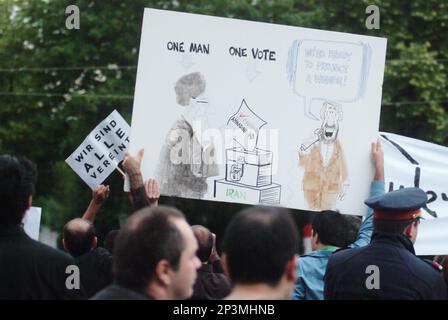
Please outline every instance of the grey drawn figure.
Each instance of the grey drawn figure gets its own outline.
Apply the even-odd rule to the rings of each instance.
[[[339,123],[342,119],[342,110],[340,105],[329,101],[325,101],[322,106],[320,115],[322,122],[320,128],[315,130],[316,140],[307,146],[301,144],[299,155],[299,166],[304,169],[304,173],[302,185],[306,201],[311,210],[325,210],[334,209],[337,199],[343,200],[345,190],[348,186],[348,173],[342,147],[338,139]]]
[[[207,177],[218,176],[219,172],[218,166],[215,160],[215,149],[213,141],[201,141],[200,132],[195,132],[194,122],[206,122],[210,107],[207,100],[203,96],[206,86],[206,81],[202,74],[198,72],[194,72],[183,76],[177,81],[174,88],[176,95],[176,102],[182,108],[184,108],[182,116],[173,124],[168,133],[159,155],[159,160],[155,175],[160,183],[160,190],[163,195],[202,199],[207,192]]]

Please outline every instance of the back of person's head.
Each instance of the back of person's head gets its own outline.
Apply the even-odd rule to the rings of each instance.
[[[348,228],[347,233],[346,242],[344,245],[344,247],[356,241],[359,231],[360,227],[362,223],[362,218],[357,216],[351,215],[344,215],[344,218],[346,218],[348,223]]]
[[[370,197],[364,201],[366,205],[373,209],[373,225],[375,233],[386,233],[396,235],[402,235],[406,237],[414,244],[418,234],[418,228],[422,213],[422,209],[426,204],[428,200],[427,192],[417,187],[410,187],[408,188],[402,188],[382,194],[382,195]]]
[[[214,248],[214,240],[213,235],[210,231],[210,230],[203,226],[199,225],[194,225],[196,226],[192,226],[193,233],[198,243],[199,249],[198,247],[197,255],[200,260],[204,263],[208,261],[212,252],[213,246]]]
[[[31,198],[35,191],[35,185],[37,181],[37,169],[35,164],[29,160],[24,158],[19,159],[9,155],[0,155],[0,203],[2,207],[0,217],[0,225],[20,225],[21,222],[25,213],[29,209],[31,202]]]
[[[96,247],[97,241],[95,230],[93,224],[86,220],[79,218],[71,220],[64,226],[63,231],[63,245],[66,251],[74,257],[80,256],[90,251]]]
[[[106,236],[104,242],[104,248],[110,252],[111,254],[113,251],[116,237],[118,234],[119,230],[115,229],[116,230],[111,230]]]
[[[177,270],[179,266],[181,255],[186,245],[181,231],[176,227],[175,220],[178,219],[185,220],[184,216],[178,209],[162,206],[146,208],[140,210],[133,214],[119,232],[115,240],[115,244],[113,252],[113,272],[115,280],[121,286],[138,291],[145,291],[148,285],[153,279],[157,264],[162,260],[166,260],[172,269]]]
[[[234,283],[245,284],[255,284],[260,283],[267,284],[273,287],[276,286],[284,274],[286,266],[294,257],[298,250],[298,232],[296,227],[294,221],[286,209],[265,207],[257,206],[243,211],[234,217],[227,228],[223,241],[223,250],[225,257],[228,274]]]
[[[327,210],[328,211],[323,211],[315,215],[312,222],[313,236],[317,235],[318,241],[323,245],[329,245],[338,247],[342,247],[347,245],[350,227],[350,224],[346,217],[345,217],[340,213],[335,211]]]
[[[406,228],[412,224],[416,222],[420,219],[416,218],[418,219],[398,220],[389,220],[377,219],[373,219],[373,226],[375,231],[378,231],[391,234],[403,234]]]

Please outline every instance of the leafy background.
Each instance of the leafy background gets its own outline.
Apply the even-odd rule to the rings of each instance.
[[[26,156],[36,162],[39,168],[39,180],[34,205],[43,207],[43,223],[58,232],[70,218],[82,215],[90,199],[90,190],[63,161],[79,144],[95,125],[115,108],[130,122],[141,28],[144,7],[163,9],[361,34],[388,38],[387,53],[380,130],[396,133],[446,145],[448,115],[444,112],[448,105],[447,89],[448,37],[448,2],[432,0],[337,1],[331,0],[195,0],[185,1],[113,0],[103,1],[81,0],[0,0],[0,152]],[[207,225],[220,236],[232,215],[245,206],[163,197],[161,203],[176,205],[184,210],[191,224],[199,223]],[[111,195],[95,224],[101,239],[110,229],[119,227],[119,219],[130,212],[130,206],[122,191],[122,179],[119,174],[113,174],[104,182],[111,186]],[[72,4],[80,8],[81,27],[78,31],[65,29],[66,7]],[[380,8],[380,30],[369,30],[365,27],[366,7],[373,4]],[[295,220],[302,226],[312,214],[296,211]]]

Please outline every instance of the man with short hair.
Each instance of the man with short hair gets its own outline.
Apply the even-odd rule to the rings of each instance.
[[[63,228],[62,243],[65,251],[72,255],[75,259],[75,264],[80,268],[80,281],[89,299],[92,296],[108,285],[112,283],[112,254],[107,250],[98,246],[98,241],[93,223],[97,214],[109,196],[110,191],[109,186],[100,185],[92,191],[92,198],[82,218],[76,218],[69,221]]]
[[[114,253],[113,252],[115,241],[115,239],[119,231],[118,229],[114,229],[114,230],[109,231],[105,237],[104,242],[104,248],[110,252],[110,253]]]
[[[418,232],[418,227],[421,216],[421,208],[427,204],[427,194],[419,188],[404,188],[383,195],[369,198],[364,202],[373,209],[374,229],[371,242],[368,246],[336,252],[329,260],[326,272],[324,294],[326,299],[410,299],[415,300],[438,299],[447,299],[447,293],[441,270],[430,261],[423,260],[415,256],[414,247]]]
[[[183,214],[178,210],[170,207],[160,206],[161,207],[145,208],[138,211],[131,216],[118,234],[115,242],[113,266],[114,284],[106,288],[93,297],[94,300],[142,300],[153,299],[157,300],[176,299],[185,299],[191,296],[200,262],[196,255],[198,246],[192,231]]]
[[[97,247],[97,239],[95,231],[93,224],[86,220],[80,218],[76,218],[71,220],[64,226],[63,230],[63,234],[62,243],[64,248],[66,252],[70,254],[74,257],[78,257],[89,252]]]
[[[198,273],[197,279],[194,286],[192,300],[205,300],[222,299],[230,293],[231,286],[230,279],[224,274],[222,272],[221,262],[216,250],[216,235],[211,232],[208,228],[200,225],[191,226],[199,247],[197,253],[198,257],[202,263]]]
[[[369,244],[372,232],[372,209],[367,211],[367,215],[360,227],[356,241],[350,244],[346,243],[346,239],[349,238],[349,232],[352,228],[353,222],[348,219],[339,212],[331,211],[324,211],[316,215],[313,220],[312,225],[313,230],[311,244],[313,252],[299,258],[297,273],[298,278],[294,290],[292,298],[295,300],[324,300],[324,278],[328,260],[334,251],[341,247],[361,247]],[[372,143],[371,153],[375,168],[375,175],[371,187],[370,196],[382,195],[385,191],[384,180],[384,156],[379,139],[376,143]]]
[[[92,223],[84,219],[77,218],[68,222],[63,229],[63,237],[62,241],[65,251],[71,254],[75,259],[75,264],[79,267],[80,273],[80,281],[89,299],[91,297],[102,289],[111,284],[113,279],[111,267],[112,263],[112,256],[110,252],[101,247],[97,246],[98,241],[96,236],[95,229]]]
[[[67,286],[67,278],[71,275],[67,267],[74,265],[73,259],[68,255],[45,245],[32,239],[26,234],[21,226],[21,222],[26,212],[31,206],[37,178],[37,169],[34,163],[26,159],[21,159],[8,155],[0,155],[0,203],[2,207],[0,214],[0,299],[80,299],[85,297],[82,287],[71,289],[71,286]]]
[[[295,270],[297,258],[296,253],[298,249],[298,233],[294,221],[287,210],[279,208],[253,207],[238,214],[230,223],[226,231],[224,239],[224,253],[222,259],[225,272],[231,279],[234,285],[230,295],[225,299],[290,299],[296,278]]]

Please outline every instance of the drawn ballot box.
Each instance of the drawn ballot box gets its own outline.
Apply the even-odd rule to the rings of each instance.
[[[273,154],[269,151],[257,149],[253,151],[248,151],[241,147],[236,147],[231,149],[226,149],[226,174],[225,179],[215,180],[214,191],[214,196],[223,199],[235,200],[241,202],[272,204],[276,204],[280,203],[281,188],[280,184],[272,183],[272,166]]]
[[[226,175],[225,180],[231,182],[242,184],[249,186],[259,187],[268,185],[272,183],[272,160],[273,156],[272,152],[258,149],[251,151],[245,150],[241,147],[236,147],[231,149],[226,149]]]

